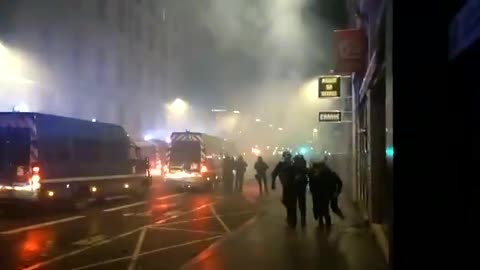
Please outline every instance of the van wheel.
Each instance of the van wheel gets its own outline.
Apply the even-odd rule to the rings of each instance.
[[[137,199],[145,199],[149,194],[150,186],[150,182],[146,181],[140,185],[138,189],[138,190],[135,191],[134,196]]]
[[[71,203],[74,210],[83,210],[87,208],[89,203],[90,192],[88,188],[87,187],[83,187],[78,189],[75,195],[74,195]]]

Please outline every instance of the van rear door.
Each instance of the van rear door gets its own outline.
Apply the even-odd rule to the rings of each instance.
[[[28,128],[20,127],[0,126],[0,181],[4,184],[10,184],[16,180],[26,178],[26,175],[29,169],[30,149],[30,129]]]

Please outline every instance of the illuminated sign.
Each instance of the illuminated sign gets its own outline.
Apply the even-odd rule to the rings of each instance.
[[[319,78],[319,98],[338,97],[340,97],[341,76],[323,76]]]
[[[341,112],[339,111],[325,111],[323,112],[319,112],[319,121],[322,122],[341,122]]]

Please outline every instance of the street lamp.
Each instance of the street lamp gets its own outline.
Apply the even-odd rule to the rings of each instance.
[[[13,112],[28,112],[30,111],[28,106],[24,103],[22,103],[13,107]]]
[[[258,118],[254,121],[258,122],[261,122],[261,119]]]
[[[0,81],[12,82],[16,83],[31,84],[34,82],[28,79],[23,76],[23,67],[25,66],[21,58],[6,47],[0,42]]]
[[[240,114],[240,111],[236,110],[234,110],[233,113],[236,114]]]
[[[280,127],[279,126],[278,130],[281,131],[284,129]]]
[[[316,129],[315,127],[313,130],[313,133],[317,133],[318,131],[317,127]]]
[[[179,98],[176,98],[172,103],[168,105],[168,109],[173,113],[179,115],[181,115],[185,113],[188,107],[188,105],[186,102]]]

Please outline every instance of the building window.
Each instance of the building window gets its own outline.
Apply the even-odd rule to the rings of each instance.
[[[105,82],[105,69],[106,57],[105,52],[104,50],[100,48],[97,52],[97,64],[96,71],[97,69],[96,76],[96,80],[98,85],[103,85]]]
[[[107,14],[108,0],[97,0],[97,15],[100,20],[104,20],[107,16]]]
[[[149,28],[148,34],[149,32],[148,36],[149,35],[148,37],[149,41],[149,49],[153,51],[155,47],[155,37],[156,37],[154,33],[154,29],[151,25]]]
[[[122,86],[124,86],[123,85],[125,81],[124,74],[125,76],[124,69],[124,62],[123,58],[119,58],[118,60],[117,71],[117,85]]]
[[[82,44],[78,35],[76,35],[73,40],[72,53],[72,64],[75,75],[76,76],[78,76],[78,73],[81,72],[82,62]]]
[[[126,14],[125,7],[125,1],[123,0],[119,0],[118,2],[117,11],[118,27],[119,31],[123,33],[125,30],[125,12]]]
[[[151,16],[154,16],[156,14],[157,2],[156,4],[155,0],[150,0],[149,4],[149,8]]]
[[[139,16],[137,16],[139,15],[135,16],[135,38],[139,41],[143,40],[142,39],[142,29],[141,20]]]
[[[40,35],[42,47],[43,47],[43,51],[47,56],[51,47],[51,41],[52,37],[51,32],[47,29],[46,29],[42,31]]]

